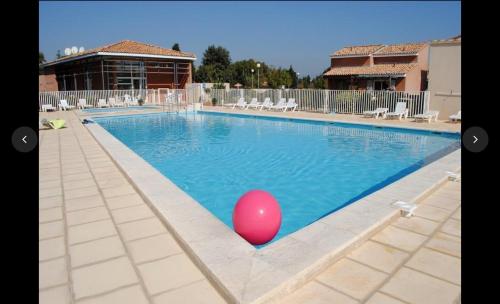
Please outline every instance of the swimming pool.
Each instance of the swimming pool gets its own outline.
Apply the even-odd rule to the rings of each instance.
[[[120,107],[100,108],[91,108],[82,110],[83,112],[92,113],[112,112],[128,111],[133,110],[147,110],[156,109],[159,107],[151,106],[131,106],[127,107]]]
[[[229,114],[199,113],[174,114],[162,113],[156,114],[94,118],[100,125],[177,185],[228,226],[232,228],[232,210],[238,198],[248,190],[257,188],[271,192],[278,200],[282,208],[283,219],[281,228],[273,242],[381,188],[460,147],[460,138],[458,134],[432,132],[339,123],[318,122],[277,118],[253,117]]]

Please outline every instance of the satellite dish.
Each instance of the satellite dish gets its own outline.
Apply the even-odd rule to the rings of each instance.
[[[69,48],[65,48],[64,53],[66,56],[70,55],[71,53],[71,49]]]
[[[83,53],[84,51],[84,47],[83,46],[79,48],[79,53]]]
[[[71,53],[73,54],[77,54],[78,52],[78,48],[75,46],[74,45],[71,49]]]

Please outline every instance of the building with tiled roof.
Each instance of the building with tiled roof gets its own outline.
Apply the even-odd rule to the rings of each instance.
[[[382,45],[383,44],[354,46],[344,47],[330,55],[331,61],[331,66],[323,75],[327,80],[329,88],[338,90],[345,89],[378,90],[417,91],[425,90],[426,86],[426,77],[429,43],[406,43],[404,44]]]
[[[132,89],[180,88],[184,88],[186,84],[192,82],[191,67],[196,58],[193,53],[178,51],[154,45],[128,40],[123,41],[71,54],[46,63],[41,66],[43,79],[53,79],[56,83],[45,87],[56,88],[61,91],[74,90]]]

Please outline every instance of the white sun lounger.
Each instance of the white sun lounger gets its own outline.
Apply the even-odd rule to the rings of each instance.
[[[67,100],[63,99],[61,100],[60,101],[59,106],[60,110],[66,110],[75,108],[75,106],[69,105],[68,106]]]
[[[399,121],[400,120],[404,117],[406,119],[408,115],[408,110],[406,107],[406,103],[404,102],[398,102],[394,111],[395,112],[390,112],[386,113],[386,118],[398,117]]]
[[[250,103],[247,104],[246,109],[251,108],[249,107],[256,108],[257,108],[261,106],[261,104],[259,103],[257,98],[252,98],[250,102]]]
[[[421,114],[414,115],[415,121],[423,120],[427,120],[429,124],[434,118],[435,123],[436,122],[439,114],[439,111],[426,111],[428,112]]]
[[[295,98],[289,98],[287,103],[286,103],[285,107],[283,111],[286,112],[287,109],[291,109],[293,113],[295,111],[298,105],[295,101]]]
[[[375,119],[378,119],[379,115],[383,118],[385,118],[386,114],[387,113],[389,109],[387,108],[378,108],[372,111],[364,111],[363,114],[366,117],[375,117]]]
[[[109,107],[109,106],[106,101],[106,99],[99,99],[98,101],[98,105],[96,105],[100,108],[105,108]]]
[[[44,104],[41,106],[42,112],[52,111],[56,111],[58,109],[51,104]]]
[[[231,109],[235,109],[236,107],[240,107],[242,109],[246,108],[247,104],[244,99],[243,97],[240,97],[237,103],[224,104],[224,106],[231,107],[233,108]]]
[[[274,110],[281,110],[286,109],[286,99],[284,98],[280,98],[276,105],[271,106],[267,109]]]
[[[264,101],[260,106],[260,110],[264,109],[264,108],[268,109],[273,105],[271,101],[270,97],[266,97],[264,100]]]
[[[459,111],[457,112],[459,113],[449,116],[450,121],[458,121],[460,120],[461,122],[461,110]]]
[[[125,103],[117,101],[116,98],[110,97],[109,99],[108,97],[108,102],[111,107],[124,107],[125,105]]]
[[[93,107],[93,105],[87,104],[86,99],[79,99],[78,104],[78,106],[80,109],[91,108]]]

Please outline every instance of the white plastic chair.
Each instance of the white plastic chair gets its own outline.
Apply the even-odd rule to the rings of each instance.
[[[375,117],[375,119],[378,119],[379,115],[383,118],[385,118],[387,111],[388,113],[388,108],[378,108],[372,111],[364,111],[363,114],[366,117]]]
[[[458,113],[453,115],[449,116],[450,121],[455,122],[455,121],[459,121],[460,120],[461,122],[461,110],[459,110]]]
[[[403,116],[406,119],[408,115],[408,110],[406,107],[406,102],[398,102],[394,111],[395,112],[392,112],[386,113],[386,118],[398,117],[399,120],[401,120]]]
[[[59,106],[60,110],[67,111],[68,109],[72,109],[76,107],[75,106],[69,105],[68,104],[67,100],[63,99],[61,100],[60,101]]]
[[[415,121],[423,120],[427,120],[429,124],[433,119],[437,122],[438,114],[439,116],[439,111],[426,111],[428,112],[421,114],[414,115]]]

